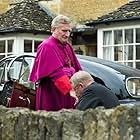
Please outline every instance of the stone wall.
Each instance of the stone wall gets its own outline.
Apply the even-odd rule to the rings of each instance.
[[[0,14],[3,14],[4,13],[12,7],[14,6],[10,6],[10,4],[14,4],[14,3],[22,1],[23,0],[0,0]]]
[[[79,22],[91,19],[94,20],[98,18],[98,17],[106,14],[115,10],[125,4],[129,2],[129,0],[87,0],[89,1],[85,0],[51,0],[53,1],[48,1],[46,4],[50,10],[54,13],[59,14],[63,14],[71,17],[74,21],[78,21]],[[45,6],[45,1],[44,4]]]
[[[140,140],[140,106],[130,106],[119,106],[114,109],[110,109],[106,110],[102,108],[90,109],[86,111],[70,110],[62,110],[58,112],[35,111],[31,111],[27,109],[19,108],[11,108],[11,109],[0,106],[0,140]]]
[[[62,0],[63,4],[62,2],[62,7],[60,11],[60,12],[64,14],[65,13],[67,13],[73,17],[77,22],[78,19],[79,23],[81,21],[92,19],[97,19],[97,17],[104,15],[115,10],[119,7],[128,2],[128,0],[88,0],[90,1],[84,0],[72,0],[70,1],[66,0]]]
[[[9,6],[9,0],[4,0],[6,1],[1,0],[0,3],[0,14],[4,13],[8,10]]]

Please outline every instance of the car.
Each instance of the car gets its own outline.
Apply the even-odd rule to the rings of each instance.
[[[78,57],[82,66],[84,70],[89,72],[92,75],[96,82],[100,83],[104,85],[112,91],[118,98],[121,104],[130,103],[135,103],[140,101],[140,71],[139,69],[135,69],[131,67],[116,63],[117,62],[107,61],[109,60],[100,59],[95,57],[85,56],[79,55]]]
[[[114,62],[101,59],[94,57],[81,55],[77,55],[83,70],[87,71],[91,74],[95,81],[105,86],[111,90],[118,98],[121,104],[126,104],[130,103],[132,104],[139,103],[140,101],[140,70]],[[34,105],[32,105],[32,102],[35,102],[35,84],[29,81],[29,75],[32,69],[33,64],[35,57],[35,55],[28,54],[24,54],[22,55],[13,55],[6,57],[1,60],[0,61],[0,104],[5,106],[12,107],[20,106],[20,103],[24,101],[24,106],[22,103],[22,106],[28,107],[32,109],[34,109]],[[17,98],[13,100],[20,100],[18,104],[18,101],[14,104],[12,104],[11,100],[13,96],[13,94],[18,97]],[[24,97],[21,95],[24,94]],[[9,100],[10,98],[10,102],[9,104]]]

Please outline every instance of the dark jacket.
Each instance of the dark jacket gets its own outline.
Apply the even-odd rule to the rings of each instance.
[[[119,101],[117,97],[111,90],[104,86],[95,82],[94,82],[86,88],[84,89],[83,94],[80,98],[78,104],[77,102],[76,108],[80,110],[85,110],[89,108],[96,108],[98,106],[104,106],[106,108],[112,108],[117,106],[118,104],[119,106]]]

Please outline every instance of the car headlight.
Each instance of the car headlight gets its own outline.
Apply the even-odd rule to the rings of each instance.
[[[129,77],[131,78],[127,78],[126,81],[126,87],[129,94],[133,97],[140,98],[140,77]]]

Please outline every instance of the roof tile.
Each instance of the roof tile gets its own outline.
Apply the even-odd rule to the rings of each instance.
[[[25,1],[16,4],[15,6],[5,13],[1,15],[0,16],[0,33],[11,32],[29,32],[38,33],[40,32],[49,33],[50,31],[51,22],[53,17],[47,9],[46,8],[44,12],[44,10],[38,3],[34,2],[31,0],[23,0]]]
[[[132,1],[127,4],[126,4],[119,8],[117,10],[110,13],[106,15],[104,15],[100,17],[99,16],[97,20],[93,20],[87,21],[84,23],[87,25],[98,24],[103,23],[107,23],[117,21],[126,21],[131,20],[140,19],[140,0],[134,0],[136,1]]]

